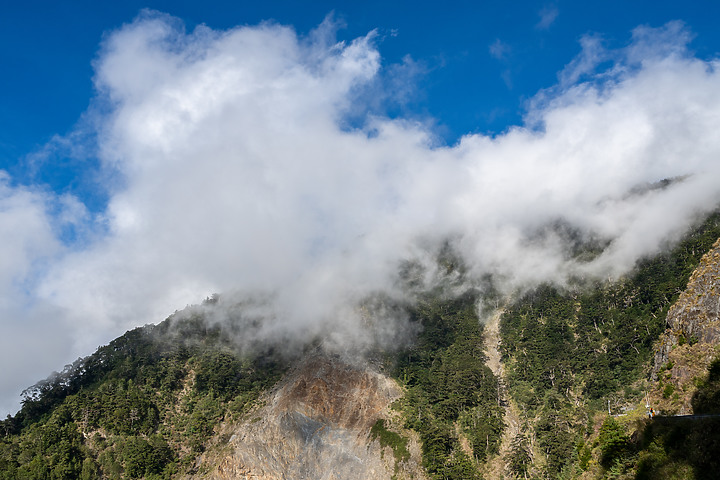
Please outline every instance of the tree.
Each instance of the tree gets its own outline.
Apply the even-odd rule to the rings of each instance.
[[[620,459],[628,452],[630,445],[630,438],[625,432],[624,428],[612,417],[607,417],[600,428],[599,437],[599,444],[601,451],[601,462],[606,468],[612,466],[616,461]]]
[[[511,450],[508,456],[507,461],[508,469],[512,475],[526,479],[532,462],[532,458],[530,452],[530,447],[528,439],[525,435],[517,434],[513,439],[511,445]]]

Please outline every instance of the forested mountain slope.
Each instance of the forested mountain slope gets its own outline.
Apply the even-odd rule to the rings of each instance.
[[[542,286],[527,293],[506,308],[501,324],[502,342],[509,387],[514,401],[523,410],[527,427],[514,444],[518,446],[506,460],[509,475],[549,478],[634,478],[642,451],[642,434],[648,399],[654,411],[670,414],[678,409],[664,411],[666,404],[647,394],[658,387],[647,381],[653,371],[653,359],[662,358],[676,345],[696,342],[705,354],[701,368],[695,372],[695,382],[704,373],[717,343],[712,333],[717,322],[715,289],[719,264],[716,249],[704,256],[720,236],[720,217],[715,213],[670,251],[642,261],[633,273],[620,281],[562,290],[550,285]],[[694,478],[684,469],[680,476],[665,478]],[[703,468],[696,469],[697,478],[710,478],[701,473]],[[666,318],[672,330],[665,334]],[[687,298],[693,298],[692,308],[687,305]],[[685,292],[692,274],[694,280]]]
[[[159,324],[136,328],[25,391],[22,410],[0,423],[0,479],[336,478],[652,478],[704,478],[720,452],[716,426],[703,421],[689,425],[647,420],[645,402],[668,414],[688,407],[707,414],[719,412],[720,367],[711,361],[717,339],[717,275],[720,256],[717,250],[700,260],[720,236],[720,215],[712,215],[670,251],[642,261],[632,273],[618,282],[579,282],[568,286],[543,285],[505,300],[492,287],[492,280],[470,281],[460,259],[448,247],[438,252],[437,261],[444,276],[432,288],[416,289],[411,264],[403,275],[410,295],[402,302],[379,295],[377,301],[407,317],[414,333],[412,341],[391,351],[375,349],[361,357],[347,358],[324,351],[321,337],[294,353],[272,343],[243,350],[236,345],[242,325],[214,323],[209,315],[217,299],[178,313]],[[486,345],[482,316],[504,304],[499,329],[503,368],[489,369],[487,354],[499,345]],[[511,435],[505,434],[509,407],[519,414]],[[703,362],[672,360],[686,350]]]
[[[477,313],[478,290],[471,288],[451,293],[441,289],[422,293],[413,304],[391,306],[402,309],[419,332],[413,346],[398,352],[378,352],[349,364],[345,359],[323,353],[321,338],[307,345],[304,351],[289,356],[271,347],[250,352],[239,352],[233,341],[237,334],[232,325],[213,324],[197,309],[177,313],[155,327],[150,325],[133,330],[25,391],[22,410],[2,423],[0,447],[0,478],[14,479],[169,478],[243,478],[242,471],[255,478],[290,478],[302,471],[306,478],[321,478],[315,468],[322,468],[324,478],[343,478],[365,471],[368,479],[399,475],[403,478],[424,478],[424,469],[433,477],[474,478],[479,463],[496,449],[503,422],[497,398],[497,379],[486,365],[482,347],[482,328]],[[283,438],[287,447],[293,434],[302,441],[287,450],[266,441]],[[237,431],[243,425],[250,426],[239,445]],[[362,456],[364,471],[353,467],[352,459]],[[235,447],[253,445],[252,454]],[[214,300],[209,299],[204,309],[212,310]],[[274,476],[272,462],[283,472]],[[282,384],[277,383],[289,371]]]
[[[250,408],[261,392],[274,384],[286,369],[285,362],[271,351],[260,351],[251,356],[239,355],[230,338],[219,326],[209,327],[201,317],[191,316],[186,318],[171,318],[156,326],[141,327],[128,332],[90,356],[80,360],[25,391],[23,406],[18,414],[2,422],[3,439],[0,445],[0,477],[9,479],[170,478],[181,472],[195,471],[195,460],[214,433],[215,426],[222,420],[241,415]]]
[[[692,400],[698,383],[698,377],[706,371],[711,361],[720,354],[720,239],[704,257],[690,279],[687,287],[669,311],[667,317],[667,329],[660,338],[656,351],[651,375],[654,381],[651,396],[662,411],[669,413],[690,414],[695,410]]]

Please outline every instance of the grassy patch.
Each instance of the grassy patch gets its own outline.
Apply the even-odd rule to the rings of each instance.
[[[396,462],[405,461],[410,458],[410,454],[407,448],[408,439],[403,437],[397,433],[387,430],[384,419],[378,419],[371,429],[371,435],[373,439],[378,439],[382,448],[389,446],[393,451]]]

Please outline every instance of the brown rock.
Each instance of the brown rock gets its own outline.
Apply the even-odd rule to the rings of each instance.
[[[717,355],[720,341],[720,241],[719,239],[702,259],[690,278],[686,289],[670,309],[666,320],[668,328],[660,337],[655,353],[652,378],[655,382],[653,397],[660,408],[667,413],[691,413],[692,409],[690,401],[695,390],[694,380],[699,376],[703,375],[711,361]],[[662,394],[671,383],[674,390],[671,397]],[[664,371],[669,366],[669,371]]]
[[[319,355],[308,358],[267,395],[265,406],[249,414],[245,423],[226,427],[225,435],[231,435],[227,445],[218,447],[204,456],[203,462],[211,472],[201,478],[216,479],[262,479],[266,480],[333,479],[390,479],[394,474],[398,478],[426,478],[420,466],[420,451],[417,442],[410,442],[411,459],[398,465],[389,447],[383,449],[378,442],[370,437],[370,429],[379,418],[392,418],[389,405],[403,393],[393,380],[369,369],[348,365],[338,360]]]

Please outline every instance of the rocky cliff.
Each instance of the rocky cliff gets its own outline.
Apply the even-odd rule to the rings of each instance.
[[[652,376],[655,381],[652,395],[655,403],[664,413],[679,414],[687,414],[693,412],[690,403],[698,376],[704,374],[709,364],[720,352],[720,239],[703,258],[691,277],[685,290],[670,309],[667,316],[667,330],[660,338],[655,355]]]
[[[394,415],[388,406],[401,395],[401,390],[393,380],[367,367],[356,367],[325,356],[314,356],[306,360],[285,378],[264,400],[264,405],[251,412],[240,425],[225,425],[220,437],[230,438],[227,444],[206,454],[202,461],[210,470],[202,478],[219,479],[349,479],[426,478],[420,467],[420,451],[418,443],[408,432],[401,432],[408,440],[409,458],[397,458],[390,446],[384,446],[371,433],[371,429],[380,418],[392,429]]]

